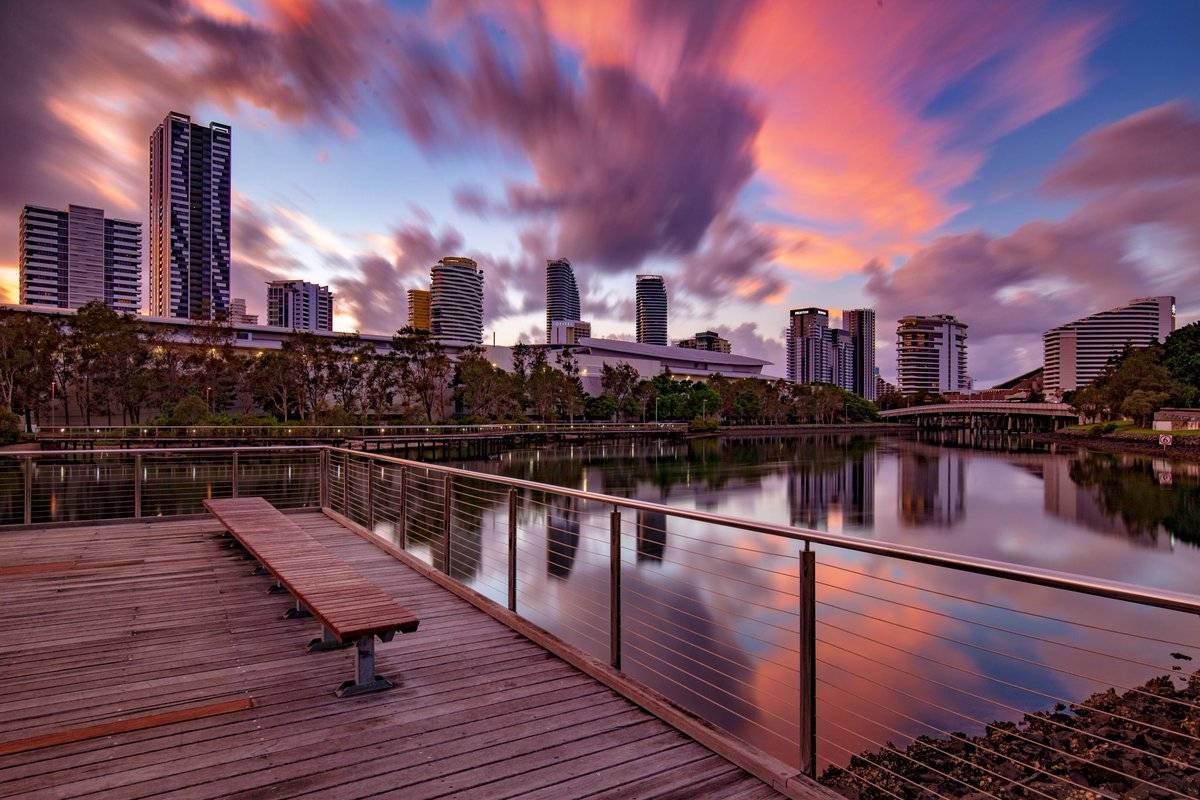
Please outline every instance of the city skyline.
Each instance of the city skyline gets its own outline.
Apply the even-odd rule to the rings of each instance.
[[[23,204],[98,206],[114,217],[146,222],[146,139],[170,108],[234,127],[231,296],[248,298],[251,312],[265,313],[262,282],[289,277],[332,286],[340,298],[335,329],[389,332],[407,319],[405,295],[443,254],[470,255],[485,270],[484,328],[502,343],[543,340],[544,305],[536,289],[546,259],[562,254],[574,263],[586,314],[597,336],[632,335],[629,283],[640,272],[662,273],[672,288],[669,327],[680,334],[712,327],[738,351],[786,364],[779,323],[793,307],[876,308],[882,333],[907,314],[953,313],[971,326],[972,373],[979,386],[1006,379],[1040,363],[1044,330],[1141,296],[1175,294],[1180,326],[1200,316],[1197,220],[1200,57],[1188,44],[1200,10],[1186,3],[1018,4],[999,16],[962,8],[911,8],[896,4],[745,4],[707,14],[652,13],[653,3],[549,4],[538,13],[483,4],[443,18],[427,4],[341,6],[315,2],[298,13],[255,3],[215,3],[167,8],[15,6],[4,27],[6,51],[27,66],[7,88],[3,145],[16,154],[0,182],[0,212],[14,220]],[[0,285],[16,301],[16,225],[0,239]],[[265,55],[256,74],[229,61],[242,33]],[[498,83],[485,85],[476,71],[486,56],[516,67]],[[882,334],[877,357],[884,378],[894,379],[894,340]],[[813,40],[811,57],[777,39],[777,29]],[[831,74],[842,74],[846,90],[835,97],[821,93]],[[508,109],[519,106],[535,124],[520,126]],[[440,85],[396,77],[444,74]],[[473,84],[484,93],[473,106],[463,102]]]

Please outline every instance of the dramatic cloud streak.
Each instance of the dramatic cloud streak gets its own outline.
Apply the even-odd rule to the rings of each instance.
[[[1150,109],[1087,135],[1046,182],[1047,190],[1085,197],[1082,207],[1059,222],[1031,221],[1007,236],[995,237],[982,232],[941,237],[915,253],[900,268],[889,272],[878,261],[867,264],[867,290],[875,299],[882,317],[890,322],[907,313],[955,313],[970,326],[971,360],[987,382],[1007,376],[988,371],[993,364],[1033,367],[1040,361],[1039,335],[1050,327],[1105,307],[1117,306],[1138,295],[1172,294],[1190,308],[1200,304],[1200,146],[1200,116],[1180,104]],[[1163,270],[1163,265],[1149,260],[1140,245],[1148,238],[1169,244],[1179,255],[1183,268]]]

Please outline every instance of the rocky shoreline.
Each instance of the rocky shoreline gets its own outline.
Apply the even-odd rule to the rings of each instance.
[[[1058,433],[1036,433],[1032,435],[1033,441],[1068,445],[1086,449],[1162,457],[1179,461],[1200,461],[1200,437],[1175,437],[1174,444],[1165,449],[1154,440],[1139,436],[1133,436],[1117,433],[1098,436],[1074,433],[1056,432]]]
[[[980,800],[987,798],[1068,798],[1072,800],[1165,800],[1182,797],[1200,797],[1200,767],[1181,765],[1200,765],[1200,739],[1200,720],[1200,674],[1199,670],[1186,678],[1178,674],[1161,676],[1123,694],[1111,689],[1088,698],[1082,705],[1058,706],[1052,711],[1027,714],[1020,722],[993,722],[982,736],[920,737],[903,749],[890,744],[882,751],[854,756],[846,768],[830,767],[819,778],[823,784],[853,800],[941,797]],[[1117,718],[1150,722],[1155,728]]]

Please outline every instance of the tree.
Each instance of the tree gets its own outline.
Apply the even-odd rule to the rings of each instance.
[[[601,384],[603,393],[613,399],[615,408],[614,417],[623,409],[636,388],[639,377],[637,370],[631,364],[621,363],[615,366],[605,363],[602,367],[602,373]]]
[[[371,376],[372,364],[376,357],[376,352],[373,345],[363,342],[357,333],[339,338],[332,347],[328,368],[330,387],[338,407],[349,414],[366,413],[368,406],[365,387]]]
[[[0,398],[8,408],[24,414],[26,430],[31,430],[32,417],[53,397],[56,367],[60,360],[63,341],[61,330],[56,323],[45,317],[18,312],[3,312],[0,316]]]
[[[529,399],[537,417],[543,421],[554,420],[560,397],[564,394],[568,380],[565,374],[543,361],[531,367],[526,385]]]
[[[516,415],[519,411],[516,387],[517,377],[502,370],[488,360],[483,349],[477,345],[461,350],[456,366],[455,379],[456,393],[468,414],[483,419],[501,419]]]
[[[431,338],[426,331],[406,327],[397,332],[393,339],[393,348],[396,352],[398,360],[399,383],[404,393],[418,408],[427,422],[439,421],[445,417],[450,378],[453,372],[451,363],[440,344]]]
[[[1123,400],[1120,407],[1120,412],[1125,416],[1134,419],[1140,427],[1149,427],[1155,411],[1166,404],[1171,396],[1165,392],[1148,391],[1141,389],[1136,389],[1129,393]]]
[[[333,388],[333,365],[335,358],[333,347],[328,340],[309,332],[300,332],[284,343],[282,349],[288,356],[297,373],[296,394],[301,416],[307,415],[311,422],[315,422],[318,413],[323,407]]]
[[[278,418],[286,422],[289,418],[299,392],[297,384],[299,379],[291,352],[281,350],[260,352],[252,361],[248,373],[256,401],[264,409],[273,411]]]
[[[1174,331],[1166,340],[1162,349],[1162,363],[1174,380],[1200,391],[1200,322],[1196,322]]]
[[[575,417],[583,412],[585,395],[577,361],[572,351],[568,348],[560,351],[557,358],[558,365],[564,377],[560,401],[562,413],[567,416],[570,421],[574,422]]]

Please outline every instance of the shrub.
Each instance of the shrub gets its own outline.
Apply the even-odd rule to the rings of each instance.
[[[10,410],[5,409],[0,412],[0,445],[7,445],[16,443],[20,439],[23,427],[21,418],[15,413]]]
[[[697,416],[689,422],[689,432],[696,433],[709,433],[716,432],[720,426],[719,419],[715,416],[710,415],[706,416]]]

